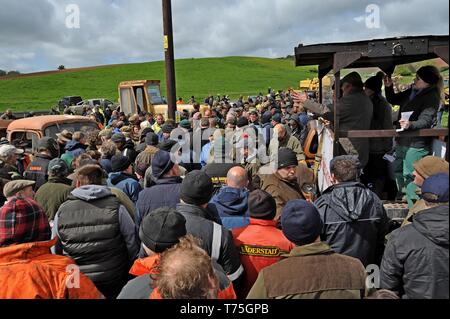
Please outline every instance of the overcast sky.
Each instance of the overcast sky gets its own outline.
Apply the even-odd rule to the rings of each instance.
[[[409,35],[441,35],[449,33],[449,0],[380,0],[376,1],[346,0],[172,0],[175,53],[176,58],[236,56],[280,57],[293,54],[294,49],[299,43],[310,44],[328,42],[337,42]],[[163,60],[162,0],[0,0],[0,69],[30,72],[56,69],[61,63],[68,68],[95,65]],[[65,12],[69,4],[76,4],[80,11],[79,28],[67,28],[66,21],[71,26],[76,26],[76,19],[71,15],[74,11]],[[378,5],[380,15],[379,28],[372,18],[376,12],[366,13],[366,7],[370,4]],[[366,20],[375,24],[367,26]]]

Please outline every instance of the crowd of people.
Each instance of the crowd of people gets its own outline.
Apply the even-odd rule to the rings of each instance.
[[[350,139],[352,148],[343,146],[344,155],[335,157],[329,165],[332,186],[320,193],[316,188],[313,170],[307,164],[303,148],[313,118],[321,117],[333,123],[333,109],[294,91],[271,91],[267,94],[231,103],[227,96],[205,98],[209,108],[202,112],[192,96],[194,110],[182,112],[178,123],[159,114],[144,112],[131,115],[94,108],[88,115],[103,127],[102,131],[79,132],[61,131],[55,138],[45,137],[37,141],[37,151],[29,164],[24,161],[24,150],[3,140],[0,146],[0,293],[0,298],[167,299],[306,298],[448,298],[448,227],[449,165],[445,160],[430,155],[430,140],[424,137],[396,138],[396,175],[399,197],[406,196],[411,209],[400,228],[388,218],[381,198],[386,186],[387,166],[382,156],[394,147],[391,138]],[[352,72],[341,80],[341,96],[337,101],[341,130],[392,129],[394,125],[405,130],[415,130],[432,126],[441,102],[441,78],[436,68],[427,66],[418,70],[414,85],[405,92],[394,92],[389,77],[384,77],[386,98],[382,97],[383,76],[378,74],[363,83],[358,73]],[[379,285],[367,286],[367,266],[379,268]],[[390,103],[400,105],[399,117],[393,121]],[[413,112],[408,119],[401,116],[405,112]]]

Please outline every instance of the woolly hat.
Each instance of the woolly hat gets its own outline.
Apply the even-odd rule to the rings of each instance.
[[[440,78],[440,74],[438,69],[436,67],[429,65],[421,67],[417,72],[417,75],[425,82],[431,85],[435,85],[439,82]]]
[[[114,172],[121,172],[127,169],[131,164],[131,162],[128,157],[127,157],[120,154],[118,155],[114,155],[111,160],[112,170]]]
[[[297,157],[295,153],[291,149],[287,148],[280,148],[278,151],[278,169],[279,169],[291,166],[297,166],[298,164]]]
[[[188,173],[183,180],[181,187],[180,193],[180,197],[183,202],[190,204],[199,206],[209,202],[212,197],[213,193],[213,184],[210,177],[204,172],[197,170],[195,170]]]
[[[322,231],[323,225],[320,215],[316,207],[312,204],[304,200],[290,200],[282,210],[281,221],[282,230],[287,239],[299,246],[310,244],[314,242],[318,238]]]
[[[380,93],[382,87],[384,74],[382,72],[378,72],[376,75],[369,78],[368,78],[364,84],[364,87],[370,89],[376,93]]]
[[[276,203],[274,198],[268,193],[262,190],[258,189],[253,191],[249,194],[248,200],[248,204],[250,215],[253,218],[267,220],[271,220],[275,218],[276,214]]]
[[[449,177],[448,173],[440,173],[427,178],[424,182],[421,189],[422,193],[422,197],[423,197],[425,201],[430,202],[445,203],[449,201]]]
[[[146,215],[142,221],[139,230],[139,238],[144,245],[155,253],[161,253],[178,243],[180,238],[186,235],[186,221],[184,217],[173,209],[159,208]]]

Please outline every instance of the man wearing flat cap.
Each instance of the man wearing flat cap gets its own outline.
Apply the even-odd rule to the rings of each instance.
[[[343,131],[358,130],[370,130],[373,113],[373,104],[369,97],[364,93],[363,89],[364,85],[360,75],[356,72],[351,72],[340,81],[342,96],[338,99],[336,107],[339,111],[339,130]],[[294,94],[294,101],[299,103],[307,110],[323,117],[332,122],[334,121],[333,106],[327,107],[308,99],[305,95]],[[369,150],[370,144],[367,138],[348,139],[358,154],[362,169],[366,166],[369,156]],[[351,152],[352,147],[348,147],[347,151]]]
[[[281,215],[281,212],[284,206],[288,201],[296,199],[304,199],[304,198],[297,180],[298,161],[297,156],[290,148],[280,148],[278,152],[278,162],[277,171],[272,174],[260,174],[261,182],[261,189],[272,195],[276,201],[277,211],[275,218],[278,221]]]
[[[66,284],[74,278],[70,278],[72,273],[67,271],[68,267],[76,267],[75,261],[70,258],[51,254],[50,248],[55,245],[56,240],[51,240],[51,231],[47,218],[38,203],[33,200],[33,189],[34,181],[16,180],[8,183],[5,187],[4,192],[9,201],[1,208],[0,215],[0,299],[97,299],[103,297],[91,280],[81,273],[79,275],[79,285],[75,287]]]
[[[330,246],[320,240],[320,235],[323,225],[318,212],[314,205],[303,200],[294,200],[288,202],[284,208],[281,219],[282,231],[287,239],[297,246],[288,254],[282,254],[283,260],[261,270],[255,283],[249,293],[246,299],[360,299],[364,297],[366,290],[365,286],[366,272],[364,267],[358,259],[335,253]]]
[[[408,206],[413,205],[410,209],[407,216],[403,221],[402,226],[404,226],[412,222],[414,215],[418,212],[426,208],[425,201],[419,197],[417,193],[417,189],[422,187],[424,180],[431,176],[436,174],[443,173],[449,174],[449,163],[443,159],[439,157],[433,156],[426,156],[413,164],[414,170],[413,174],[414,178],[413,183],[409,184],[406,190],[406,197],[408,202]]]
[[[7,182],[12,180],[23,179],[21,175],[18,170],[17,165],[18,156],[23,155],[24,151],[13,146],[8,144],[3,144],[5,145],[0,145],[0,193],[1,191],[0,198],[0,205],[7,199],[3,197],[3,187]]]
[[[381,288],[390,290],[398,294],[403,299],[449,299],[449,175],[445,173],[440,173],[426,178],[422,186],[422,197],[425,202],[425,208],[414,216],[412,223],[393,231],[388,241],[381,265],[380,280]]]
[[[8,182],[4,187],[3,194],[7,200],[5,204],[1,209],[0,224],[0,246],[4,246],[15,243],[19,243],[33,241],[42,241],[50,239],[50,227],[47,218],[43,212],[42,208],[34,199],[34,194],[33,187],[36,182],[25,180],[16,180]],[[15,219],[20,219],[19,216],[28,222],[16,226]],[[31,225],[39,225],[35,227]]]

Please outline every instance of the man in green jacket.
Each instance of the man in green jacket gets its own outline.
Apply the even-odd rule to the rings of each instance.
[[[334,253],[330,246],[320,240],[320,236],[323,226],[319,213],[313,204],[303,200],[294,200],[287,203],[283,210],[281,218],[282,229],[284,236],[297,246],[289,254],[283,255],[284,259],[261,270],[255,283],[249,293],[246,299],[360,299],[364,296],[366,291],[365,286],[366,272],[361,262],[355,258]]]
[[[35,200],[43,207],[44,212],[50,221],[52,221],[61,204],[66,201],[70,193],[75,188],[71,186],[72,180],[68,179],[69,169],[65,161],[59,158],[55,158],[49,162],[48,171],[48,181],[38,189],[35,196]]]

